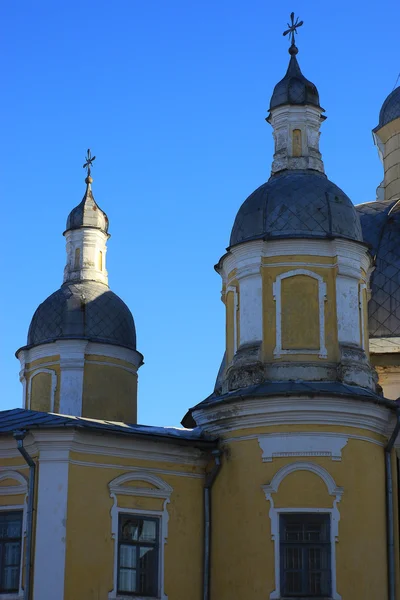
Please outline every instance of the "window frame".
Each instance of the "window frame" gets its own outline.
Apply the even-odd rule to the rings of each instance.
[[[282,598],[299,599],[313,599],[318,600],[332,598],[332,569],[331,546],[332,526],[330,513],[315,512],[311,511],[294,512],[281,512],[279,515],[279,550],[280,572],[280,586]],[[310,570],[306,560],[306,550],[313,547],[323,549],[327,565],[326,569],[318,569],[328,573],[328,587],[325,594],[316,594],[309,591],[307,582]],[[302,528],[313,522],[317,522],[320,526],[327,525],[327,539],[323,541],[309,541],[305,540],[297,541],[288,541],[284,539],[285,526],[295,519],[301,524]],[[301,584],[302,590],[298,592],[289,592],[285,590],[285,575],[288,570],[284,568],[284,563],[285,559],[284,554],[286,549],[290,547],[300,549],[302,557],[303,565],[301,569]]]
[[[160,562],[161,540],[160,534],[161,528],[161,520],[160,516],[141,513],[134,513],[121,510],[118,515],[117,557],[117,597],[148,598],[160,598]],[[120,562],[120,549],[123,544],[137,548],[144,547],[155,547],[157,560],[155,569],[157,578],[155,587],[157,591],[156,595],[150,595],[139,592],[131,592],[119,589]],[[150,542],[141,542],[139,541],[130,543],[122,541],[121,536],[122,521],[125,517],[133,519],[140,519],[155,522],[156,524],[156,540],[154,543]],[[136,577],[140,577],[140,572],[136,565]],[[138,551],[137,555],[136,564],[138,564],[140,556]]]
[[[3,561],[3,548],[6,542],[7,538],[0,538],[0,598],[18,598],[21,591],[21,584],[23,560],[24,548],[24,533],[25,517],[24,508],[20,506],[11,507],[7,506],[8,507],[0,507],[0,516],[15,514],[19,514],[20,518],[20,537],[10,539],[10,541],[19,541],[20,545],[19,558],[19,565],[18,563],[19,570],[17,584],[16,588],[11,590],[6,590],[1,588],[2,583],[4,566]]]

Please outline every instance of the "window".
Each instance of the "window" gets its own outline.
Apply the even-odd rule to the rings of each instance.
[[[76,248],[75,251],[75,256],[74,269],[76,270],[80,268],[80,248]]]
[[[159,562],[159,519],[134,515],[120,514],[119,519],[118,552],[118,594],[137,596],[157,597],[159,590],[158,566]]]
[[[280,551],[281,573],[281,592],[283,597],[296,598],[326,598],[331,596],[330,539],[330,514],[317,514],[304,513],[300,514],[280,514]]]
[[[0,593],[5,593],[18,592],[19,586],[21,559],[22,529],[22,511],[0,512]]]

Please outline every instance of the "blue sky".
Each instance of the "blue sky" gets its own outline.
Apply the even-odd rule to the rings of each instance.
[[[220,297],[221,282],[213,267],[225,250],[237,209],[253,190],[268,179],[272,155],[271,128],[264,121],[274,85],[284,76],[288,61],[288,39],[281,37],[292,9],[305,21],[297,40],[302,72],[317,85],[328,118],[322,127],[321,147],[328,176],[357,203],[372,200],[383,173],[371,136],[383,101],[393,88],[400,69],[398,41],[393,25],[400,19],[399,0],[379,2],[328,0],[322,5],[317,1],[217,0],[121,0],[92,2],[43,0],[4,0],[0,5],[2,73],[0,167],[0,194],[2,210],[0,344],[1,376],[0,410],[21,405],[22,391],[14,351],[25,343],[28,326],[36,306],[61,285],[65,256],[63,232],[68,212],[81,200],[84,190],[83,158],[89,146],[97,157],[93,173],[95,198],[110,218],[108,269],[111,288],[130,306],[136,322],[139,348],[146,360],[139,373],[139,422],[160,425],[177,425],[187,409],[211,393],[224,348],[224,312]]]

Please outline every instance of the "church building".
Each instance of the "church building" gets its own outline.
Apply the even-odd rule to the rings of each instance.
[[[0,412],[0,600],[400,600],[398,461],[400,446],[400,207],[400,86],[384,100],[373,135],[385,171],[375,201],[356,206],[326,174],[318,142],[325,117],[316,86],[301,73],[294,33],[300,24],[292,16],[288,69],[272,91],[267,119],[275,144],[270,177],[239,206],[229,241],[221,239],[221,256],[215,268],[220,277],[226,314],[225,352],[210,396],[196,399],[182,419],[182,429],[137,425],[137,381],[143,360],[132,314],[124,301],[109,289],[107,267],[108,218],[93,197],[91,167],[94,159],[88,151],[83,200],[69,213],[64,234],[67,254],[62,286],[36,308],[25,343],[18,351],[23,407]]]

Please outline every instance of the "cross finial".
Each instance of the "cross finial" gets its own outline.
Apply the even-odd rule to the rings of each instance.
[[[86,183],[91,183],[91,167],[93,166],[93,162],[96,158],[95,156],[91,157],[91,151],[89,148],[87,151],[87,155],[85,158],[85,163],[83,166],[87,171]]]
[[[294,18],[294,12],[292,12],[290,16],[291,21],[292,22],[287,24],[288,28],[283,34],[285,36],[289,34],[290,35],[291,47],[295,47],[295,34],[297,34],[297,28],[303,25],[303,21],[299,21],[298,17]],[[290,48],[289,51],[290,53]]]

